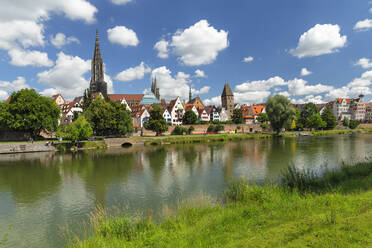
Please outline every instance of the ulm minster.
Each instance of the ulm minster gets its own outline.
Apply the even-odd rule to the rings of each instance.
[[[147,0],[2,0],[0,7],[0,248],[124,248],[205,248],[246,247],[279,248],[293,247],[329,248],[372,247],[372,2],[368,0],[351,1],[321,0],[284,1],[210,0],[197,1]]]

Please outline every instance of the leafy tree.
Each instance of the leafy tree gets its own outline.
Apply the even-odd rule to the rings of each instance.
[[[274,131],[278,134],[279,134],[281,130],[288,121],[294,118],[295,111],[290,105],[290,100],[284,96],[280,95],[275,95],[274,97],[270,97],[267,102],[266,111],[268,115],[271,126]]]
[[[357,126],[361,123],[357,121],[350,121],[349,126],[350,129],[354,129],[358,127]]]
[[[184,115],[183,118],[183,124],[186,125],[195,124],[197,121],[197,115],[193,112],[195,111],[189,110],[187,110]]]
[[[224,130],[224,126],[220,123],[216,124],[218,125],[212,124],[208,127],[207,132],[215,132],[217,133]]]
[[[335,117],[331,111],[328,107],[326,107],[323,112],[321,116],[323,120],[324,121],[326,122],[326,126],[325,128],[329,130],[335,128],[337,124],[336,118]]]
[[[172,134],[177,135],[184,135],[182,134],[187,133],[187,129],[184,127],[180,126],[176,126],[173,131]]]
[[[83,98],[83,102],[82,107],[84,111],[87,110],[92,102],[92,96],[90,90],[91,89],[86,89],[84,92]]]
[[[318,109],[316,105],[313,103],[309,103],[305,104],[302,110],[301,115],[301,122],[304,128],[305,127],[310,128],[310,123],[307,122],[307,120],[315,114],[318,113]]]
[[[9,122],[12,118],[12,117],[9,112],[9,103],[7,102],[0,102],[0,130],[5,130],[9,129],[8,127],[10,123]]]
[[[232,116],[232,120],[235,124],[239,124],[243,123],[243,117],[242,110],[240,109],[234,109],[233,112]]]
[[[42,130],[53,131],[58,127],[58,121],[60,117],[60,109],[51,98],[41,96],[32,89],[23,89],[12,94],[10,102],[1,104],[1,108],[5,110],[5,113],[0,114],[0,123],[8,129],[15,131],[27,132],[34,136],[39,135]]]
[[[133,132],[133,124],[130,115],[129,111],[126,110],[125,106],[121,105],[120,103],[108,102],[101,98],[97,96],[92,102],[89,106],[84,113],[85,116],[90,123],[95,133],[102,136],[109,135],[125,135],[128,133]]]
[[[165,120],[162,115],[162,111],[160,107],[156,105],[155,105],[151,111],[150,112],[150,116],[149,123],[148,121],[145,125],[145,128],[154,132],[156,132],[157,135],[162,133],[168,130],[168,126]]]
[[[267,130],[271,127],[266,123],[261,123],[260,126],[263,130]]]
[[[310,128],[318,129],[325,128],[327,124],[321,117],[319,113],[314,113],[311,117],[307,118],[306,122],[309,128]]]
[[[296,125],[294,129],[303,129],[303,124],[301,120],[301,113],[299,109],[295,108],[295,114],[294,118],[295,124]]]
[[[76,121],[75,121],[70,125],[64,125],[60,126],[56,134],[57,137],[60,137],[67,140],[75,141],[79,141],[86,140],[93,134],[93,130],[90,124],[83,115],[80,115]]]
[[[346,127],[349,127],[350,123],[350,121],[348,117],[344,117],[343,121],[343,125]]]
[[[257,116],[257,120],[261,123],[265,123],[269,121],[269,117],[268,117],[267,113],[262,113]]]

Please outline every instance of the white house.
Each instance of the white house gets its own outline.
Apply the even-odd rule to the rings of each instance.
[[[172,119],[171,115],[168,110],[169,109],[165,109],[163,113],[163,117],[166,121],[167,123],[172,124]]]
[[[220,113],[219,111],[220,121],[223,122],[228,121],[228,114],[225,108],[221,108]]]
[[[147,123],[149,121],[150,115],[148,111],[145,108],[138,112],[137,112],[133,115],[132,116],[134,121],[134,125],[137,127],[144,127],[145,123]]]
[[[199,109],[199,119],[200,121],[204,121],[209,122],[210,120],[210,116],[205,109]]]
[[[171,116],[172,121],[172,125],[181,125],[182,123],[182,119],[185,112],[184,106],[182,102],[178,96],[177,98],[171,101],[168,107],[168,110]]]

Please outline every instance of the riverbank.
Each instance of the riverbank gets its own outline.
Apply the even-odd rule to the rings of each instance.
[[[93,237],[69,246],[74,248],[115,247],[305,247],[371,247],[372,240],[372,163],[364,163],[351,167],[345,167],[338,172],[327,173],[320,179],[307,175],[305,181],[298,180],[302,176],[285,180],[286,186],[280,187],[271,185],[261,186],[251,186],[244,182],[232,184],[225,194],[223,201],[200,200],[184,204],[158,224],[149,219],[133,220],[126,218],[104,219],[103,215],[95,216],[95,233]],[[292,171],[286,175],[300,175]],[[298,182],[309,187],[298,187]]]

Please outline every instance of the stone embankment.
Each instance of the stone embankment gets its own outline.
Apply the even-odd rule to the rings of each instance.
[[[0,154],[19,153],[38,152],[45,152],[56,151],[55,147],[46,142],[44,143],[16,143],[0,144]]]

